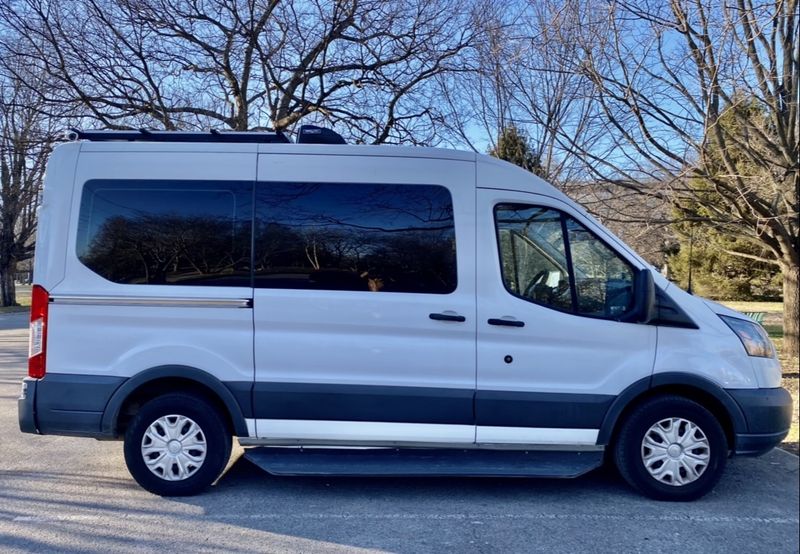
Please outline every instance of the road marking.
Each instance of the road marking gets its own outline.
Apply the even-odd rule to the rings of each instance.
[[[585,521],[630,521],[653,522],[732,523],[795,525],[800,523],[800,519],[781,517],[683,515],[652,515],[576,514],[465,514],[432,514],[410,513],[387,514],[349,513],[336,514],[328,513],[302,513],[298,514],[175,514],[149,515],[129,514],[122,517],[126,520],[161,520],[165,517],[198,520],[216,520],[222,522],[269,520],[399,520],[465,521],[478,524],[488,521],[517,520],[562,520]],[[69,522],[89,522],[106,520],[109,516],[93,514],[68,514],[48,516],[12,516],[0,513],[0,520],[30,523]]]

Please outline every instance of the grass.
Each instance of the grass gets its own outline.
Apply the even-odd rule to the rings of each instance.
[[[29,306],[25,305],[19,305],[15,306],[0,306],[0,314],[17,313],[27,312],[29,310]]]
[[[783,306],[782,302],[757,302],[735,301],[722,301],[720,303],[732,309],[742,312],[763,312],[767,314],[771,313],[776,314],[782,314],[783,310]]]
[[[21,285],[17,285],[16,293],[18,306],[0,306],[0,314],[8,313],[23,312],[29,311],[31,299],[30,294],[31,286]]]

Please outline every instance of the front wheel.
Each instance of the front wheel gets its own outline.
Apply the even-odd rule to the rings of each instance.
[[[201,398],[185,394],[168,394],[156,398],[143,405],[131,422],[125,434],[124,447],[125,460],[130,473],[141,487],[153,493],[163,496],[182,496],[195,494],[202,491],[218,478],[228,461],[231,450],[231,435],[216,409]]]
[[[687,501],[699,498],[711,491],[721,477],[728,456],[728,446],[726,436],[717,418],[705,408],[696,402],[680,396],[664,396],[649,400],[634,409],[623,423],[618,435],[614,450],[614,458],[621,475],[629,484],[647,496],[658,500]]]

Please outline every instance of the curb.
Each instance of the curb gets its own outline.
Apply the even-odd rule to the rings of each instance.
[[[800,456],[797,455],[793,453],[787,451],[779,447],[775,447],[777,448],[773,449],[781,452],[795,459],[800,460]]]

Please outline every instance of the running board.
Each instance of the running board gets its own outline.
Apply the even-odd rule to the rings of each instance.
[[[434,449],[402,449],[380,448],[356,449],[255,447],[245,449],[245,458],[270,474],[281,476],[297,475],[316,476],[433,476],[575,478],[601,466],[604,452],[520,451]]]

